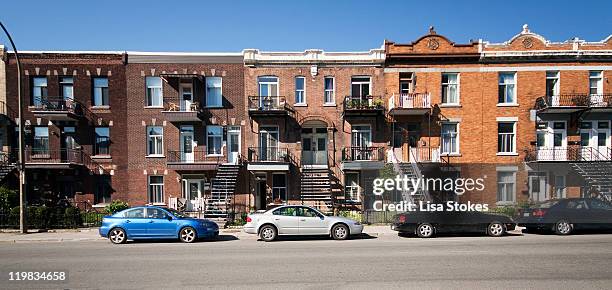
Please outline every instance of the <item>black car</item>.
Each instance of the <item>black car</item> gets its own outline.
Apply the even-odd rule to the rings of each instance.
[[[508,231],[514,230],[516,224],[507,216],[475,211],[468,212],[460,211],[414,211],[396,215],[391,229],[397,231],[401,235],[415,234],[419,237],[424,238],[428,238],[438,233],[481,233],[496,237],[502,236]]]
[[[524,211],[518,221],[519,226],[526,227],[528,232],[535,232],[539,230],[553,231],[560,235],[567,235],[571,233],[575,230],[595,230],[593,229],[607,230],[612,229],[612,204],[603,200],[592,198],[570,198],[566,199],[551,200],[534,206]]]

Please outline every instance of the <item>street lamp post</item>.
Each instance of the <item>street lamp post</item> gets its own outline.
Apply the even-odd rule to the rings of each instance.
[[[17,87],[18,109],[18,139],[19,137],[18,146],[18,153],[19,189],[20,217],[20,233],[27,233],[26,216],[26,183],[25,172],[24,137],[24,128],[23,113],[22,94],[21,85],[22,69],[17,48],[14,43],[11,36],[1,21],[0,26],[5,33],[14,51],[17,64]]]

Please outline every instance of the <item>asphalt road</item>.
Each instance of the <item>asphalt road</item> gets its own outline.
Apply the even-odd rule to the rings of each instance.
[[[575,289],[608,288],[612,286],[612,235],[577,235],[564,237],[551,235],[517,235],[495,238],[481,236],[459,237],[440,237],[433,239],[403,238],[391,234],[344,241],[335,241],[324,239],[289,239],[268,243],[257,241],[251,237],[238,239],[232,236],[223,236],[220,241],[185,244],[174,242],[140,242],[114,246],[106,240],[62,242],[0,243],[0,288],[146,288],[150,289],[167,288],[245,288],[297,288],[321,289],[390,288],[404,289],[411,288],[555,288]],[[69,271],[67,283],[8,281],[8,271]]]

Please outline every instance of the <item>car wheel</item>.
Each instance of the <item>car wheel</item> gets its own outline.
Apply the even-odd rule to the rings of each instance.
[[[434,226],[428,223],[424,223],[422,224],[421,224],[417,227],[416,232],[417,236],[423,238],[428,238],[432,237],[434,233]]]
[[[109,232],[108,237],[111,242],[115,244],[121,244],[126,242],[127,241],[127,237],[125,232],[123,229],[119,228],[114,228]]]
[[[338,240],[344,240],[348,238],[350,234],[349,230],[347,226],[343,224],[337,224],[332,227],[332,232],[331,234],[333,239]]]
[[[197,237],[197,234],[194,228],[190,227],[184,227],[186,228],[182,228],[179,234],[179,237],[181,241],[186,243],[190,243],[195,241]]]
[[[556,234],[561,235],[569,235],[572,231],[574,226],[567,221],[565,220],[559,220],[555,225],[554,230]]]
[[[277,236],[277,231],[275,227],[270,225],[264,225],[260,230],[260,238],[264,241],[269,242],[275,240]]]
[[[499,237],[503,235],[504,235],[505,231],[504,225],[502,223],[498,222],[492,222],[487,228],[487,234],[490,236],[495,237]]]

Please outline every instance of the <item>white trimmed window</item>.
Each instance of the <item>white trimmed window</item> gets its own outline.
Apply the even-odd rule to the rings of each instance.
[[[512,153],[516,153],[516,122],[498,122],[498,148],[497,152],[502,154],[507,153],[505,154]]]
[[[97,77],[93,79],[93,106],[109,106],[109,97],[108,78],[104,77]]]
[[[497,203],[511,203],[515,202],[516,198],[516,171],[497,171]]]
[[[517,104],[516,95],[516,72],[505,72],[503,73],[499,73],[499,79],[498,102],[500,104]]]
[[[222,107],[222,77],[206,77],[206,94],[207,92],[206,101],[206,107]]]
[[[305,85],[305,77],[301,76],[299,76],[295,78],[295,103],[298,104],[306,104]]]
[[[163,107],[163,100],[162,81],[160,77],[146,77],[146,87],[147,91],[146,100],[146,106],[151,107]]]
[[[148,142],[147,151],[147,155],[152,156],[163,156],[163,126],[147,126],[147,138]]]
[[[555,96],[559,95],[559,71],[547,71],[546,74],[546,96],[550,97],[551,96]]]
[[[334,104],[335,102],[335,79],[332,77],[325,77],[324,80],[324,103],[327,104]]]
[[[442,73],[442,97],[441,102],[444,104],[459,104],[459,73]]]
[[[286,202],[287,200],[287,189],[286,174],[284,173],[274,173],[273,175],[272,186],[272,198],[275,203],[282,202]]]
[[[160,203],[164,203],[164,183],[163,176],[159,175],[161,176],[148,176],[148,191],[149,203],[156,204]]]
[[[359,172],[346,172],[345,175],[345,197],[348,201],[355,202],[359,202],[360,200]]]
[[[603,80],[602,75],[603,75],[602,71],[590,71],[589,74],[589,94],[594,95],[601,95],[603,92]]]
[[[32,80],[32,104],[35,106],[40,106],[42,103],[42,99],[46,97],[47,97],[48,93],[47,82],[47,78],[45,77],[34,77]]]
[[[208,126],[206,127],[207,137],[207,154],[210,155],[221,155],[222,153],[222,140],[223,128],[220,126]]]
[[[441,130],[441,136],[442,140],[441,145],[441,153],[446,154],[459,154],[459,138],[458,123],[443,123]]]

